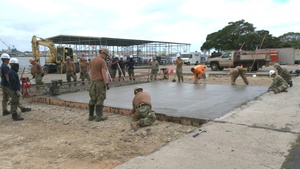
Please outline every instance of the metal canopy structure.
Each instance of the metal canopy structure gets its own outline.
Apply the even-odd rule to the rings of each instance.
[[[127,39],[115,38],[101,37],[97,37],[77,36],[63,35],[59,35],[54,37],[46,38],[51,40],[56,44],[66,44],[85,45],[93,45],[112,46],[127,46],[142,45],[152,43],[159,43],[172,44],[187,45],[191,45],[187,43],[167,42],[159,41],[145,40]]]
[[[173,58],[175,57],[177,53],[190,52],[190,45],[192,44],[187,43],[169,42],[148,40],[126,39],[117,38],[99,37],[78,36],[68,35],[59,35],[53,37],[45,38],[53,41],[55,45],[62,46],[67,46],[73,48],[73,51],[79,56],[83,54],[89,57],[92,57],[96,55],[100,48],[104,47],[108,48],[112,56],[120,55],[129,57],[131,54],[135,57],[140,59],[141,61],[150,59],[154,56],[160,56],[165,59],[167,63],[171,63]]]

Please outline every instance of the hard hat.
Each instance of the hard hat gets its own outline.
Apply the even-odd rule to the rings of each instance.
[[[131,56],[130,54],[130,58],[133,58],[132,54]]]
[[[278,69],[276,68],[280,67],[280,64],[279,63],[275,63],[274,66],[274,68]]]
[[[271,76],[277,72],[274,70],[270,70],[269,72],[269,76]]]
[[[107,48],[102,48],[100,49],[101,53],[105,53],[108,57],[109,56],[109,52]]]
[[[123,59],[123,56],[121,54],[120,59]]]
[[[1,56],[1,58],[2,60],[7,59],[9,60],[10,58],[9,54],[5,53],[4,52]]]
[[[139,90],[143,91],[143,88],[139,87],[135,87],[134,90],[134,94],[137,94],[138,93],[138,89]]]
[[[12,64],[19,64],[18,59],[16,58],[11,58],[9,63]]]
[[[180,54],[179,53],[175,56],[180,57]]]
[[[66,59],[71,59],[70,56],[67,56]]]
[[[30,58],[29,61],[31,64],[35,61],[33,58]]]

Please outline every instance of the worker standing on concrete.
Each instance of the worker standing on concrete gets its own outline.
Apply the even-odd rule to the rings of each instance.
[[[246,85],[250,84],[249,83],[248,80],[246,76],[247,68],[243,68],[243,66],[239,66],[235,67],[236,68],[230,70],[231,79],[231,83],[232,85],[236,85],[236,83],[235,82],[238,77],[238,76],[242,76],[241,77]]]
[[[206,76],[205,75],[206,69],[205,65],[198,65],[193,68],[191,68],[191,72],[193,72],[194,76],[194,84],[198,84],[198,79],[199,79],[203,78],[205,83]]]
[[[81,63],[80,61],[79,66],[80,77],[82,85],[86,84],[84,82],[86,78],[89,82],[90,81],[89,70],[89,63],[87,62],[87,58],[83,56],[81,59]]]
[[[155,55],[152,59],[151,63],[150,61],[150,65],[151,73],[150,80],[153,80],[153,76],[154,76],[154,80],[157,80],[157,76],[159,69],[159,65],[158,60],[157,62]]]
[[[73,61],[71,61],[71,59],[68,55],[66,58],[65,68],[66,66],[66,78],[68,83],[72,82],[71,81],[71,79],[72,77],[75,84],[73,85],[76,85],[77,81],[76,71],[76,67]]]
[[[135,61],[134,60],[132,55],[130,55],[129,59],[126,63],[126,67],[128,72],[129,79],[135,81],[134,72]]]
[[[120,56],[119,63],[118,61],[119,66],[117,67],[119,67],[118,71],[119,81],[120,81],[122,77],[123,81],[125,81],[125,63],[123,59],[123,56]]]
[[[182,83],[183,81],[183,69],[182,68],[184,63],[182,59],[180,58],[180,54],[177,54],[177,58],[175,62],[176,68],[176,73],[178,80],[179,83],[181,79]]]
[[[276,71],[274,70],[270,70],[269,72],[269,76],[273,78],[273,81],[271,85],[268,89],[268,90],[272,90],[275,94],[282,92],[289,92],[287,91],[288,85],[288,84],[280,75],[276,74]]]
[[[274,66],[274,67],[277,71],[278,75],[279,75],[287,82],[290,87],[294,86],[293,85],[291,78],[291,76],[287,69],[286,68],[282,68],[279,63],[275,63]]]
[[[109,54],[109,53],[108,49],[104,48],[103,48],[99,50],[99,55],[91,60],[90,63],[90,72],[91,84],[89,92],[90,99],[89,104],[89,116],[88,120],[92,122],[95,118],[97,122],[107,120],[107,117],[103,116],[103,113],[104,101],[106,98],[106,91],[110,88],[108,79],[107,70],[107,64],[105,60]],[[96,118],[94,115],[94,110],[96,106]]]
[[[143,92],[143,88],[139,87],[136,87],[134,90],[135,97],[133,99],[132,103],[133,107],[131,111],[131,112],[133,115],[132,121],[131,123],[132,129],[136,130],[140,127],[150,126],[156,119],[155,113],[152,109],[151,99],[149,94],[147,92]]]
[[[35,77],[36,85],[42,85],[45,83],[42,80],[44,75],[44,71],[42,67],[39,63],[34,60],[36,59],[30,58],[29,60],[30,64],[32,64],[31,70],[31,74],[33,77],[34,79]]]

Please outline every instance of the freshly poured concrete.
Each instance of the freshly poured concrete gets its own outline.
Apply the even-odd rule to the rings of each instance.
[[[199,119],[212,120],[220,117],[226,114],[226,113],[243,104],[266,92],[268,87],[266,86],[256,86],[238,85],[234,86],[230,85],[202,84],[192,84],[172,82],[163,82],[155,81],[157,82],[146,83],[138,85],[151,95],[152,102],[152,106],[156,113],[164,114],[169,116],[193,118]],[[127,86],[115,87],[110,89],[107,93],[107,97],[104,103],[105,106],[128,109],[132,109],[132,100],[134,96],[133,90],[137,85],[129,85]],[[59,99],[69,101],[85,103],[89,103],[89,95],[87,91],[83,92],[65,94],[57,96]]]

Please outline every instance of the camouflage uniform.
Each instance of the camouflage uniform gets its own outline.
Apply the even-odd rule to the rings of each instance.
[[[292,83],[291,76],[287,69],[285,68],[280,67],[277,69],[278,75],[279,75],[291,86]]]
[[[90,98],[89,105],[103,105],[104,101],[106,98],[106,86],[103,81],[92,81],[90,88],[89,93]]]
[[[176,66],[176,73],[178,80],[179,83],[181,78],[182,83],[183,81],[183,72],[182,68],[183,64],[183,60],[179,57],[178,57],[175,62]]]
[[[32,65],[31,72],[32,75],[35,79],[36,83],[36,85],[43,85],[44,83],[42,80],[42,79],[44,75],[43,69],[40,64],[35,61],[33,62],[36,62]]]
[[[68,60],[65,64],[66,68],[66,76],[67,82],[71,82],[71,78],[73,78],[74,82],[77,82],[76,69],[75,65],[74,63],[70,61],[69,63]]]
[[[232,69],[230,73],[231,75],[231,84],[234,85],[235,85],[235,82],[239,75],[240,76],[241,76],[245,84],[248,85],[249,83],[246,76],[247,68],[244,68],[240,66],[235,67],[237,68]]]
[[[276,74],[270,87],[269,86],[269,90],[271,90],[276,94],[282,92],[287,92],[288,84],[281,76]]]
[[[151,68],[151,73],[150,80],[152,80],[154,75],[154,81],[155,80],[157,80],[157,76],[159,69],[159,64],[157,60],[155,60],[157,59],[153,60],[150,62]]]
[[[89,66],[87,62],[81,62],[80,65],[80,78],[83,82],[86,78],[89,82],[90,80],[90,76],[89,75],[88,68]]]
[[[152,110],[151,101],[150,95],[146,92],[138,92],[135,96],[132,103],[133,103],[133,110],[134,114],[133,115],[133,122],[138,122],[138,125],[141,127],[148,126],[152,124],[156,119],[155,112]]]

